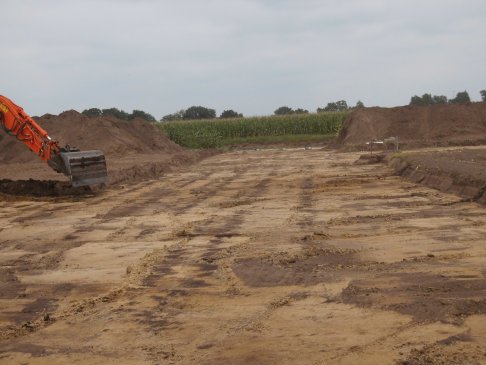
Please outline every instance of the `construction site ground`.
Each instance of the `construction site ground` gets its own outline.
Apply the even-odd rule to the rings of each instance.
[[[35,198],[4,195],[0,198],[0,364],[441,364],[486,364],[486,217],[483,205],[421,185],[396,175],[386,164],[354,165],[360,154],[311,149],[276,149],[253,151],[237,151],[216,155],[153,180],[114,186],[90,195]]]

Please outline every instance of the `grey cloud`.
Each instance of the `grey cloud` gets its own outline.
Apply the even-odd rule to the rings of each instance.
[[[139,107],[158,117],[198,103],[218,109],[233,108],[246,114],[268,114],[281,105],[314,109],[330,101],[344,99],[352,104],[361,98],[366,104],[390,106],[407,103],[412,94],[428,92],[451,95],[466,88],[475,99],[479,90],[486,88],[485,48],[483,38],[486,33],[486,3],[478,0],[454,1],[423,0],[399,1],[371,0],[328,1],[216,0],[203,1],[107,0],[81,2],[70,0],[21,1],[5,0],[3,6],[4,20],[0,25],[0,32],[8,37],[1,59],[3,93],[20,103],[31,114],[56,113],[68,108],[107,107],[115,106],[128,110]]]

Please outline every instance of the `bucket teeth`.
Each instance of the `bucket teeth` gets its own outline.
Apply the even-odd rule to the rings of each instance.
[[[108,179],[105,156],[102,151],[96,150],[92,151],[64,152],[60,154],[65,166],[67,175],[69,176],[73,187],[96,185],[105,184]]]

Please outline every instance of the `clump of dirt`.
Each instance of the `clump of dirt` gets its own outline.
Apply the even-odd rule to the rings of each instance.
[[[389,108],[374,107],[370,108],[361,108],[352,112],[345,121],[338,137],[338,143],[341,147],[361,145],[373,139],[382,139],[392,137],[398,137],[400,145],[414,146],[418,147],[423,146],[474,145],[486,142],[486,102],[478,103],[435,105],[431,106],[408,106]]]

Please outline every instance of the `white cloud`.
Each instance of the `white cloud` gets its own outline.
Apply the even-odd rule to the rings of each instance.
[[[115,106],[130,111],[135,108],[146,110],[157,117],[198,103],[215,108],[220,112],[225,108],[232,108],[246,114],[268,114],[282,104],[314,110],[330,101],[345,99],[351,104],[360,99],[367,104],[388,106],[407,103],[411,95],[429,92],[453,97],[456,92],[467,89],[473,98],[478,99],[478,90],[486,88],[486,51],[483,40],[486,29],[486,3],[481,0],[452,1],[424,0],[399,1],[371,0],[329,1],[215,0],[203,1],[189,0],[96,0],[79,1],[69,0],[4,0],[2,6],[3,19],[0,30],[6,39],[0,60],[3,93],[22,105],[30,114],[57,113],[68,108],[107,107]]]

